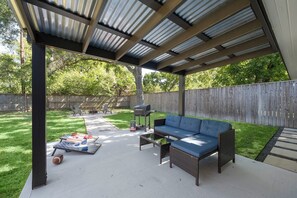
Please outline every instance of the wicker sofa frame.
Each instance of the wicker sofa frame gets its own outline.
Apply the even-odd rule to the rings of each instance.
[[[199,186],[199,161],[213,154],[214,153],[218,152],[218,173],[221,173],[223,166],[232,160],[235,164],[235,129],[230,129],[230,130],[220,133],[218,137],[218,145],[217,149],[207,153],[199,157],[194,156],[188,153],[174,147],[170,146],[170,168],[172,168],[172,164],[174,164],[187,172],[192,175],[196,178],[196,185]],[[160,126],[165,124],[165,119],[159,119],[154,122],[155,126]],[[170,135],[155,129],[154,133],[165,136]],[[174,137],[178,139],[178,137]]]

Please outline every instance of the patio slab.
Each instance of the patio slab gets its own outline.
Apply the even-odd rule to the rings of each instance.
[[[138,150],[139,141],[139,137],[143,132],[132,133],[128,131],[116,130],[118,131],[101,131],[99,135],[102,146],[95,155],[89,155],[72,152],[66,154],[63,150],[58,152],[65,154],[63,163],[59,165],[55,165],[50,162],[52,158],[48,155],[48,162],[47,166],[48,174],[48,184],[32,191],[24,189],[27,194],[22,194],[22,197],[29,197],[34,198],[45,197],[95,197],[126,198],[142,197],[146,198],[157,197],[170,197],[175,198],[185,197],[189,198],[206,197],[211,198],[219,197],[223,198],[242,197],[294,197],[297,193],[296,185],[297,179],[297,174],[289,171],[239,156],[236,156],[236,164],[230,163],[223,168],[222,174],[217,174],[217,155],[212,156],[202,161],[200,169],[200,186],[196,187],[194,177],[177,167],[169,168],[168,158],[165,158],[163,164],[159,165],[158,148],[150,145],[144,146],[142,151]],[[30,188],[31,179],[29,176],[26,187]]]

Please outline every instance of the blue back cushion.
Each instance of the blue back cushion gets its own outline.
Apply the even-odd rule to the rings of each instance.
[[[226,122],[217,121],[211,120],[202,120],[200,132],[202,134],[208,135],[217,138],[219,134],[220,133],[224,132],[232,128],[231,124]]]
[[[201,120],[196,118],[182,117],[181,120],[179,128],[181,128],[181,129],[194,132],[199,133],[200,131]]]
[[[178,128],[180,124],[181,117],[180,116],[172,115],[168,115],[166,116],[165,125],[174,127]]]

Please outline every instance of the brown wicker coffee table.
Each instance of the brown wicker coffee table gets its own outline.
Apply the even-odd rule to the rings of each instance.
[[[147,134],[145,134],[140,136],[139,149],[141,152],[141,146],[149,144],[153,144],[153,146],[157,145],[160,149],[160,154],[159,152],[160,160],[160,164],[162,163],[162,159],[168,156],[169,156],[169,149],[170,145],[173,140],[163,136],[157,134],[151,133]]]

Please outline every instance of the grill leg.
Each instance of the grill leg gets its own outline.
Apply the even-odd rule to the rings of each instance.
[[[144,131],[146,132],[147,131],[146,128],[146,116],[144,116]]]
[[[150,130],[150,115],[148,116],[149,118],[149,123],[148,124]]]

